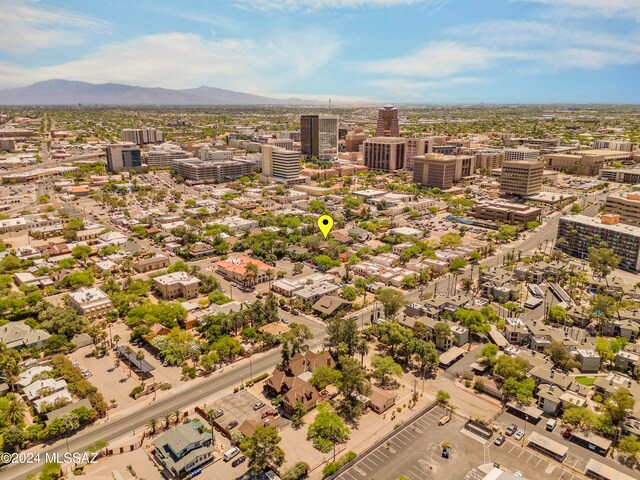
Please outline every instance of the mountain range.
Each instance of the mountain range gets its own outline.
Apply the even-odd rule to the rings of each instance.
[[[164,88],[144,87],[114,83],[95,84],[86,82],[55,79],[35,83],[30,86],[0,90],[0,105],[74,105],[78,104],[93,105],[175,105],[189,106],[242,105],[314,105],[320,102],[293,98],[278,99],[206,86],[195,88],[177,90]]]

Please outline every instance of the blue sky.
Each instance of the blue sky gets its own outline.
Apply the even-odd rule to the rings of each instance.
[[[415,103],[529,103],[544,102],[640,103],[640,0],[163,0],[0,0],[0,88],[20,86],[53,78],[179,88],[206,85],[285,98],[289,96],[339,101]]]

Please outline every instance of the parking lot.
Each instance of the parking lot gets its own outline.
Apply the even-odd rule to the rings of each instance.
[[[239,427],[246,420],[254,420],[263,422],[261,417],[263,413],[271,410],[277,412],[277,409],[271,405],[263,398],[258,398],[249,391],[245,389],[237,393],[230,394],[217,400],[214,405],[207,405],[206,410],[210,408],[223,410],[224,414],[216,420],[218,424],[226,427],[231,421],[235,421],[239,424],[231,429],[232,430]],[[278,417],[268,416],[270,425],[280,428],[289,422],[278,415]],[[254,410],[254,405],[259,402],[264,402],[266,405],[258,410]]]
[[[462,478],[471,468],[483,462],[483,449],[481,443],[460,432],[466,420],[454,415],[449,423],[443,426],[438,426],[438,421],[447,411],[441,407],[436,407],[406,427],[399,429],[391,439],[363,457],[350,468],[339,476],[339,480],[389,480],[404,475],[411,480],[425,480],[433,478]],[[450,459],[442,458],[442,450],[440,443],[445,441],[452,442]]]

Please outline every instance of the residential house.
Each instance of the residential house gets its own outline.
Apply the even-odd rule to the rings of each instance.
[[[132,263],[133,268],[139,273],[143,273],[168,267],[170,263],[169,257],[161,254],[156,254],[154,257],[143,258]]]
[[[154,456],[169,472],[177,478],[181,478],[186,474],[205,464],[214,459],[214,455],[211,448],[204,448],[211,444],[212,439],[209,434],[199,432],[191,423],[179,425],[165,432],[152,442],[154,446]]]
[[[18,349],[27,348],[36,348],[41,349],[46,341],[51,335],[47,332],[43,330],[34,330],[22,321],[16,321],[0,326],[0,343],[2,343],[8,348],[14,348]]]

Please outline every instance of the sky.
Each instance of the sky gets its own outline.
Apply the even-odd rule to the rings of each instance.
[[[640,0],[170,0],[0,0],[0,88],[17,87],[48,79],[80,80],[95,83],[115,82],[150,87],[191,88],[203,85],[282,98],[293,97],[335,102],[434,103],[640,103]]]

